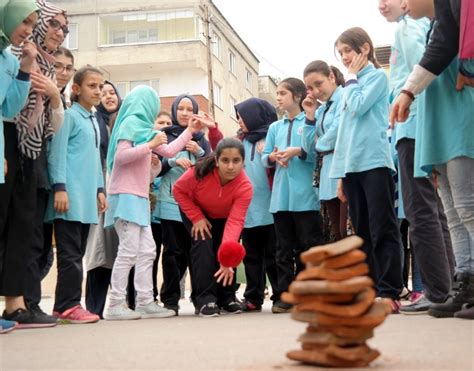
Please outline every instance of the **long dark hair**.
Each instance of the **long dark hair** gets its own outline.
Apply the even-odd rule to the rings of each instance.
[[[299,106],[301,111],[303,111],[302,103],[306,97],[307,93],[306,84],[305,86],[304,82],[299,79],[295,78],[287,78],[283,80],[278,84],[291,92],[293,96],[293,98],[299,98]]]
[[[195,168],[195,175],[197,180],[202,180],[206,176],[212,172],[216,167],[216,163],[222,153],[224,149],[234,148],[238,150],[244,161],[245,157],[245,151],[244,146],[241,141],[235,138],[223,138],[218,144],[214,152],[200,160],[196,163]]]
[[[368,56],[368,60],[373,63],[376,68],[381,68],[381,66],[376,59],[375,50],[371,39],[367,32],[363,29],[359,27],[353,27],[343,32],[337,39],[334,45],[335,45],[339,42],[349,45],[356,53],[361,53],[361,49],[364,43],[368,43],[370,48]]]
[[[75,74],[73,78],[73,84],[77,84],[77,85],[81,86],[86,76],[91,73],[94,74],[98,74],[102,76],[103,76],[103,73],[98,69],[97,68],[90,65],[86,65],[78,70]],[[70,98],[72,103],[73,102],[78,102],[79,100],[79,96],[74,93],[72,93]]]
[[[71,59],[73,66],[74,64],[74,57],[72,53],[69,49],[66,48],[61,46],[54,52],[54,56],[64,56],[67,58]]]
[[[333,66],[329,66],[326,62],[320,60],[316,60],[311,62],[305,67],[303,75],[305,77],[312,73],[318,73],[328,77],[333,74],[335,78],[335,82],[337,86],[345,86],[345,80],[342,74],[339,69]]]

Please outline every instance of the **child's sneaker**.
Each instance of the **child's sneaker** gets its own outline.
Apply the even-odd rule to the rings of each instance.
[[[195,313],[202,317],[217,317],[220,315],[220,311],[217,305],[213,302],[212,302],[202,306],[200,310]]]
[[[53,312],[53,316],[57,317],[58,323],[63,324],[81,324],[94,323],[99,321],[100,317],[97,315],[92,313],[85,309],[80,305],[80,304],[68,309],[61,313],[57,312]]]
[[[432,304],[424,295],[421,295],[416,301],[411,304],[402,306],[401,307],[399,311],[403,314],[410,315],[427,314]]]
[[[250,301],[246,299],[244,299],[241,304],[241,310],[244,312],[261,312],[262,310],[262,306],[260,305],[255,304]]]
[[[130,309],[125,301],[121,303],[113,306],[109,306],[104,314],[104,320],[136,320],[142,318],[141,314],[138,313]]]
[[[278,300],[273,304],[271,309],[272,313],[287,313],[291,312],[293,305],[282,301],[283,300]]]
[[[52,316],[46,315],[41,315],[34,312],[30,310],[20,308],[9,314],[4,310],[2,317],[4,320],[18,322],[17,329],[40,328],[44,328],[53,327],[57,325],[57,319]]]
[[[17,322],[13,321],[10,321],[3,319],[0,318],[0,334],[4,334],[13,331],[17,326]]]
[[[401,303],[399,300],[395,300],[387,297],[377,297],[376,296],[375,301],[378,301],[386,303],[390,305],[391,309],[391,314],[398,314],[400,313]]]
[[[422,292],[414,291],[410,294],[409,299],[409,301],[413,304],[415,303],[423,297],[423,293]]]
[[[175,316],[176,314],[174,310],[161,307],[158,303],[154,302],[152,302],[144,306],[137,306],[135,310],[136,312],[137,313],[141,315],[141,318],[166,318]]]
[[[230,301],[222,306],[220,309],[225,312],[231,314],[237,314],[242,312],[241,306],[239,302],[235,301]]]

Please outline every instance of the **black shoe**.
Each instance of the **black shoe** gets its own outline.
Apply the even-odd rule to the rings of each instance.
[[[453,291],[445,302],[440,304],[433,304],[428,311],[429,315],[439,318],[453,318],[455,313],[461,311],[464,304],[474,304],[474,274],[464,273],[455,278],[455,282],[453,284]]]
[[[202,306],[198,313],[200,317],[216,317],[220,315],[220,312],[218,307],[215,303],[211,302],[213,303],[209,303]]]
[[[171,310],[173,310],[174,311],[176,316],[180,315],[179,314],[180,305],[179,307],[179,305],[165,304],[163,304],[164,308]]]
[[[230,301],[222,306],[220,309],[227,313],[232,314],[237,314],[242,312],[241,305],[239,302],[235,301]]]
[[[242,311],[245,312],[261,312],[262,310],[262,305],[255,304],[250,301],[246,299],[244,299],[241,304],[240,306]]]
[[[293,305],[290,304],[282,301],[283,300],[278,300],[273,304],[272,309],[272,313],[286,313],[290,312]]]
[[[20,308],[9,314],[5,311],[3,312],[2,317],[7,320],[14,321],[18,322],[18,329],[37,328],[42,328],[53,327],[57,325],[57,318],[49,315],[37,313],[31,310],[22,309]]]

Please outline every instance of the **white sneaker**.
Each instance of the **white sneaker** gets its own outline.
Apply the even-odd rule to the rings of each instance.
[[[109,306],[106,311],[104,315],[104,320],[134,320],[139,319],[142,317],[139,313],[134,311],[129,308],[125,302],[121,302],[123,303],[113,306]]]
[[[156,302],[152,302],[148,304],[143,306],[137,306],[135,310],[135,311],[141,315],[141,318],[163,318],[172,317],[176,315],[175,311],[170,309],[167,309],[162,307]]]

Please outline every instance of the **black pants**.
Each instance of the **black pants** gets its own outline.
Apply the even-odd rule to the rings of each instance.
[[[86,281],[86,308],[91,312],[98,315],[103,319],[103,313],[105,306],[108,289],[110,285],[111,276],[112,270],[108,268],[101,267],[97,267],[88,271]]]
[[[83,267],[82,262],[85,252],[90,225],[77,222],[56,219],[54,223],[57,253],[57,269],[58,273],[55,297],[54,311],[61,313],[68,309],[80,304],[81,298],[83,274]]]
[[[299,257],[301,253],[316,245],[324,244],[321,228],[321,220],[320,213],[316,211],[292,212],[283,211],[273,214],[274,218],[277,241],[276,261],[278,281],[278,292],[281,293],[287,291],[289,285],[294,279],[296,274],[303,270],[304,266]]]
[[[199,239],[197,240],[191,239],[190,260],[190,272],[192,288],[191,298],[196,309],[198,310],[203,306],[209,303],[216,303],[219,307],[236,300],[236,275],[234,275],[234,279],[231,285],[225,286],[217,282],[214,275],[219,269],[219,264],[217,260],[217,252],[222,242],[226,219],[215,219],[207,218],[212,226],[211,230],[212,238],[206,237],[206,240]],[[183,222],[189,237],[191,234],[192,222],[182,213]]]
[[[410,226],[410,239],[423,282],[426,296],[432,301],[436,303],[444,302],[450,290],[454,269],[454,257],[451,240],[445,215],[435,187],[431,178],[414,178],[414,169],[415,139],[401,139],[397,145],[397,149],[400,161],[400,170],[404,203],[405,214]]]
[[[412,250],[409,246],[408,237],[409,239],[409,222],[404,218],[401,222],[399,227],[402,244],[403,249],[402,260],[402,272],[403,286],[408,288],[409,275],[410,271],[411,264],[410,263],[413,258],[411,254],[412,254]],[[412,246],[411,243],[410,241],[410,246]]]
[[[158,265],[160,257],[161,252],[162,238],[162,233],[161,224],[157,223],[151,223],[151,227],[152,233],[156,246],[156,257],[153,263],[152,277],[153,281],[153,293],[154,301],[157,301],[158,295],[157,281]],[[135,301],[134,278],[134,266],[130,272],[129,276],[127,292],[127,300],[129,308],[134,309],[135,307]]]
[[[36,181],[34,171],[34,161],[28,159],[20,158],[15,124],[4,122],[4,133],[0,133],[5,136],[5,158],[8,163],[8,172],[5,178],[5,183],[0,185],[0,295],[15,297],[25,295],[25,276],[27,271],[28,259],[31,245],[36,207]]]
[[[331,228],[331,232],[336,242],[342,239],[347,237],[347,205],[341,202],[338,198],[335,198],[324,202],[325,207],[326,206],[330,221]]]
[[[37,189],[37,200],[36,213],[34,223],[34,230],[28,264],[28,269],[25,278],[25,298],[26,302],[29,307],[39,305],[41,298],[41,282],[52,248],[52,224],[46,224],[43,222],[50,192],[44,189]]]
[[[160,300],[166,305],[177,306],[181,296],[180,281],[184,274],[189,264],[189,254],[191,246],[191,238],[183,223],[169,220],[161,220],[161,224],[163,247],[162,263],[163,277],[163,283],[160,292]]]
[[[247,283],[244,298],[256,305],[263,305],[266,280],[267,274],[272,288],[273,294],[271,299],[279,298],[280,294],[278,290],[278,284],[275,252],[276,254],[276,237],[274,225],[268,225],[251,228],[245,228],[242,233],[242,241],[246,251],[246,255],[244,259],[245,274]]]
[[[357,235],[364,239],[363,249],[367,256],[370,272],[376,286],[377,296],[397,299],[402,289],[403,284],[402,279],[401,242],[397,219],[394,207],[394,194],[395,184],[389,168],[378,168],[362,172],[354,173],[348,173],[343,180],[344,191],[348,199],[350,216]]]

